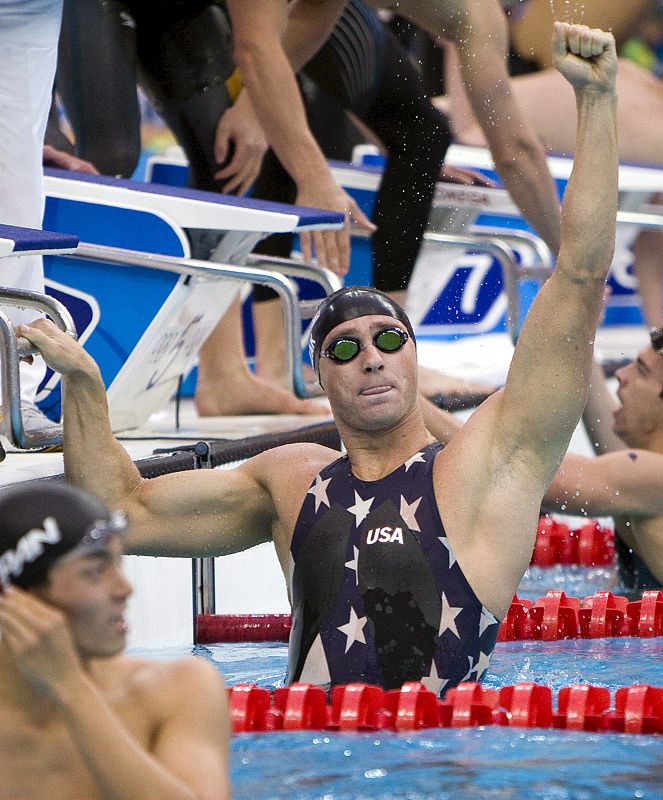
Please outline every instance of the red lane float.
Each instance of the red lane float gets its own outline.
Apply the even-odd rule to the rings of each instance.
[[[614,532],[610,529],[601,527],[598,522],[591,520],[579,528],[573,530],[567,525],[544,515],[539,520],[536,540],[530,565],[541,567],[550,567],[557,564],[591,566],[611,565],[615,559]]]
[[[544,597],[539,598],[534,602],[515,596],[498,632],[498,641],[542,640],[546,641],[581,638],[587,639],[626,636],[647,638],[663,636],[663,593],[659,591],[646,591],[641,600],[630,602],[624,597],[607,592],[599,592],[582,600],[567,596],[562,591],[551,591]],[[287,642],[290,630],[290,615],[198,615],[196,643],[207,644],[229,642]]]
[[[610,709],[611,695],[607,688],[581,684],[560,689],[555,702],[549,687],[533,683],[520,683],[497,690],[486,688],[475,682],[465,682],[449,690],[441,701],[420,683],[405,683],[401,689],[386,691],[379,687],[358,683],[333,687],[330,705],[323,689],[306,684],[296,684],[270,692],[254,685],[235,685],[229,692],[233,732],[260,732],[280,730],[375,731],[381,730],[407,732],[433,728],[463,728],[476,726],[497,725],[519,728],[554,728],[581,731],[645,734],[663,733],[663,688],[641,685],[620,688],[615,693],[614,708]]]
[[[234,615],[200,614],[196,617],[195,634],[195,641],[199,644],[208,644],[226,642],[288,642],[291,626],[291,616],[287,614],[252,614]]]
[[[659,591],[646,591],[641,600],[630,602],[625,598],[608,592],[600,592],[581,601],[577,598],[568,597],[562,591],[550,591],[545,597],[537,599],[535,603],[515,597],[498,631],[497,641],[542,640],[546,641],[581,638],[587,639],[613,637],[654,637],[663,635],[663,593]]]

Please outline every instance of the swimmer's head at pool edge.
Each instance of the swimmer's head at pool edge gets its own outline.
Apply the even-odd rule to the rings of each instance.
[[[76,487],[59,483],[43,482],[12,487],[0,492],[0,584],[27,592],[64,613],[78,652],[84,658],[110,657],[119,653],[125,648],[127,627],[124,617],[126,602],[133,590],[121,570],[123,538],[127,528],[126,518],[120,513],[113,513],[96,497]]]

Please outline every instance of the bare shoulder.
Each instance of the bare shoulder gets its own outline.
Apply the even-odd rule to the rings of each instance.
[[[269,449],[256,456],[244,465],[259,482],[270,485],[275,479],[302,482],[310,481],[320,470],[340,457],[340,452],[316,443],[293,443]]]
[[[121,660],[121,667],[127,693],[146,707],[151,707],[156,716],[161,716],[171,708],[178,706],[185,697],[187,703],[207,705],[225,704],[225,684],[220,674],[213,665],[203,659],[192,656],[164,661],[137,659],[125,655]],[[186,687],[186,692],[182,692],[182,687]]]

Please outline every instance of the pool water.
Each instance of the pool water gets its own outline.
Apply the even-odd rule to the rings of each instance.
[[[663,735],[596,734],[554,730],[490,727],[457,730],[447,729],[425,730],[414,735],[388,732],[348,734],[321,732],[298,732],[240,735],[233,738],[231,766],[235,800],[416,800],[526,800],[663,800]],[[561,687],[577,683],[589,683],[614,689],[636,683],[663,685],[663,637],[650,639],[626,638],[548,642],[498,642],[482,684],[493,689],[523,681],[543,683],[556,693]],[[229,685],[246,681],[270,688],[282,686],[287,662],[287,645],[239,643],[168,649],[164,651],[133,650],[131,654],[155,658],[179,657],[191,653],[209,660],[220,670]],[[579,598],[614,586],[614,573],[607,569],[568,567],[529,571],[517,594],[534,599],[554,587]]]

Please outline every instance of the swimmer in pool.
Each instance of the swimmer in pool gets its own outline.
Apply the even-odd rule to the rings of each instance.
[[[607,388],[602,368],[595,363],[591,389],[583,420],[596,454],[596,459],[568,453],[546,495],[545,507],[593,516],[614,516],[621,583],[631,596],[638,597],[647,589],[663,589],[663,418],[663,329],[659,328],[651,331],[651,344],[640,352],[635,360],[615,372],[618,381],[617,404]]]
[[[226,691],[216,669],[197,658],[158,663],[121,656],[126,640],[125,608],[132,589],[122,572],[121,561],[127,521],[120,513],[111,514],[102,502],[78,488],[52,482],[14,487],[0,493],[0,620],[0,798],[58,800],[76,798],[188,800],[223,800],[230,797],[228,763],[229,730]]]
[[[602,308],[603,286],[613,253],[617,194],[617,161],[614,39],[603,31],[559,23],[553,41],[556,65],[576,90],[579,114],[576,160],[563,203],[563,233],[557,269],[537,295],[519,340],[505,387],[484,403],[443,451],[426,428],[418,398],[416,341],[405,312],[383,293],[360,287],[345,288],[322,301],[312,329],[311,350],[319,379],[327,393],[348,456],[315,444],[292,444],[263,452],[235,469],[169,475],[145,481],[110,430],[104,388],[96,365],[80,346],[43,320],[18,330],[39,349],[65,383],[65,468],[69,480],[102,496],[111,507],[126,510],[131,521],[130,552],[178,556],[208,556],[239,551],[273,538],[288,584],[294,613],[287,678],[326,685],[361,680],[389,687],[420,679],[437,693],[485,671],[496,640],[497,627],[528,564],[534,542],[541,499],[560,462],[585,404],[595,330]]]

